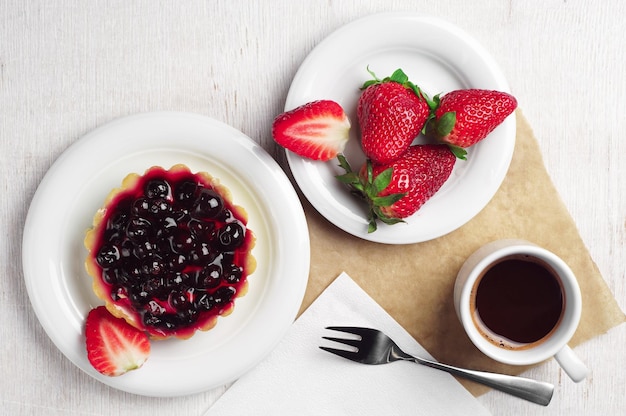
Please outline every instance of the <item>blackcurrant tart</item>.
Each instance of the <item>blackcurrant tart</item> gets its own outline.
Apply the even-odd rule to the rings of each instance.
[[[235,298],[245,295],[248,288],[248,277],[256,269],[256,262],[251,252],[255,244],[254,234],[247,226],[247,212],[241,207],[233,204],[229,190],[206,172],[192,173],[185,165],[176,165],[168,170],[156,166],[149,169],[142,175],[131,173],[123,180],[121,188],[114,189],[94,216],[93,227],[86,232],[85,243],[88,253],[85,267],[93,280],[93,290],[113,315],[123,318],[132,325],[146,332],[154,339],[177,338],[189,338],[198,330],[208,330],[215,326],[219,316],[226,316],[233,311]]]

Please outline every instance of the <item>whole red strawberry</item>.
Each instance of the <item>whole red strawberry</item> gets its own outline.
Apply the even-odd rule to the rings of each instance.
[[[517,108],[517,100],[512,95],[498,91],[475,89],[451,91],[440,98],[440,101],[434,113],[435,117],[428,123],[433,125],[426,129],[431,132],[440,140],[453,146],[453,151],[463,160],[467,151],[457,148],[467,148],[482,140],[507,118]]]
[[[370,208],[368,223],[368,232],[374,232],[377,228],[376,220],[378,219],[387,224],[395,224],[412,215],[428,200],[435,194],[448,179],[453,169],[456,158],[447,145],[441,144],[411,145],[400,158],[390,164],[373,163],[368,160],[361,168],[358,174],[352,171],[348,163],[343,156],[339,156],[340,163],[347,173],[338,177],[339,180],[352,186],[353,189],[367,200]]]
[[[406,74],[400,69],[396,70],[391,76],[380,80],[368,69],[374,78],[363,85],[364,90],[359,99],[357,109],[357,115],[360,127],[362,149],[367,157],[377,163],[390,163],[400,157],[408,148],[419,134],[429,116],[430,108],[426,98],[416,85],[410,82]]]

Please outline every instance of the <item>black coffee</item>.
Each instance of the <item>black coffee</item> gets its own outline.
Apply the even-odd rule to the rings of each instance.
[[[473,314],[475,322],[485,337],[498,346],[510,349],[520,349],[527,348],[544,340],[558,324],[564,311],[564,299],[562,286],[556,273],[548,264],[534,257],[525,255],[513,255],[502,259],[490,266],[477,281],[473,288],[474,296]]]

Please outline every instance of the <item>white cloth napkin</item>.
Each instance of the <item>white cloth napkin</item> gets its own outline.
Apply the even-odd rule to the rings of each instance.
[[[408,353],[426,358],[432,358],[411,336],[346,274],[342,273],[296,321],[274,351],[255,368],[235,382],[208,411],[204,416],[255,415],[426,415],[487,415],[491,414],[463,386],[447,373],[409,362],[399,362],[374,366],[355,363],[319,349],[318,345],[335,346],[333,342],[321,339],[325,335],[336,336],[342,334],[324,329],[332,325],[372,327],[381,330],[394,339],[399,346]]]

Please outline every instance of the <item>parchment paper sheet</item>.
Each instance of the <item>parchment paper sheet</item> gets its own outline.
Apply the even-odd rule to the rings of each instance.
[[[301,312],[343,271],[347,272],[357,283],[439,361],[470,368],[518,374],[527,368],[496,363],[477,350],[466,335],[456,316],[452,300],[454,283],[457,273],[465,259],[475,250],[487,242],[504,238],[522,238],[546,248],[561,256],[577,275],[583,296],[583,309],[581,323],[570,345],[575,346],[625,321],[625,317],[590,256],[571,217],[562,202],[544,166],[537,141],[528,122],[518,109],[516,145],[510,169],[501,187],[489,204],[471,221],[456,231],[432,241],[408,245],[389,245],[369,242],[348,234],[331,224],[303,199],[311,240],[311,264],[310,277]],[[463,382],[473,394],[483,393],[487,389],[472,382]]]

